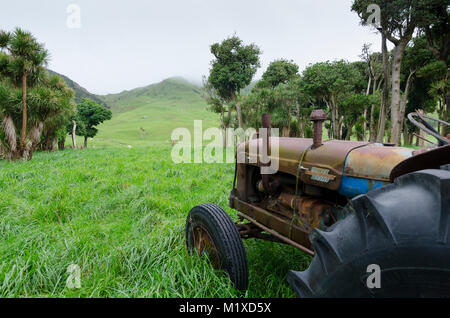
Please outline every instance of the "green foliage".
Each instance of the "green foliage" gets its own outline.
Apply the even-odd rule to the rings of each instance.
[[[269,87],[274,88],[281,84],[287,84],[291,80],[295,78],[298,74],[299,66],[292,61],[289,61],[284,59],[280,59],[273,62],[269,65],[267,69],[262,76],[262,80],[257,83],[260,85],[269,85]]]
[[[364,70],[360,63],[350,63],[343,60],[328,62],[321,62],[310,65],[306,68],[302,74],[305,92],[317,101],[324,103],[328,107],[331,114],[331,126],[334,138],[341,139],[340,129],[346,114],[346,108],[341,108],[340,105],[344,100],[353,94],[357,94],[362,93],[364,86]]]
[[[342,98],[346,92],[353,89],[356,86],[360,85],[361,81],[361,75],[353,65],[343,60],[337,60],[339,61],[328,62],[321,62],[313,64],[307,67],[303,73],[303,79],[305,83],[305,88],[311,95],[316,97],[317,99],[324,100],[331,103],[333,98],[338,100]]]
[[[74,112],[74,104],[72,103],[73,91],[65,85],[61,78],[54,76],[44,76],[39,84],[27,90],[28,112],[27,123],[30,128],[27,137],[32,146],[29,150],[29,155],[32,156],[34,149],[38,147],[38,143],[42,141],[41,148],[47,150],[60,128],[65,126],[68,119]],[[22,119],[22,90],[14,87],[8,80],[3,80],[0,84],[0,120],[6,117],[11,118],[14,129],[14,136],[15,142],[17,145]],[[14,147],[11,147],[11,140],[7,140],[5,132],[0,134],[0,142],[2,146],[12,152]],[[9,157],[13,156],[10,153]]]
[[[370,104],[370,99],[368,95],[358,93],[356,94],[352,94],[343,100],[341,104],[344,110],[344,119],[346,134],[343,138],[350,139],[352,133],[352,129],[355,124],[357,124],[356,128],[357,132],[357,136],[359,140],[362,140],[364,133],[362,130],[363,123],[366,119],[362,115],[364,112],[364,108]]]
[[[418,72],[420,73],[420,68],[422,68],[433,62],[437,61],[429,49],[428,44],[424,36],[420,36],[413,39],[411,44],[406,49],[403,60],[403,67],[402,71],[405,78],[410,71],[411,70],[419,70]],[[438,76],[442,77],[442,74]],[[444,68],[444,73],[446,71]]]
[[[0,75],[5,78],[4,81],[10,83],[14,88],[21,87],[22,92],[21,101],[21,113],[18,113],[17,108],[4,107],[1,116],[2,121],[7,122],[8,128],[3,128],[9,132],[4,131],[2,135],[7,137],[1,140],[3,152],[6,150],[6,158],[17,160],[19,156],[26,160],[31,159],[35,148],[40,139],[43,127],[43,113],[50,108],[53,101],[57,100],[48,89],[44,87],[47,83],[47,73],[44,67],[47,63],[48,59],[48,53],[32,34],[17,27],[12,33],[0,31],[0,47],[3,51],[0,57]],[[20,135],[19,145],[17,148],[17,136]],[[17,96],[17,92],[15,89],[13,96]],[[35,89],[30,92],[29,88]]]
[[[22,76],[27,76],[27,85],[32,86],[39,82],[41,78],[45,73],[43,66],[47,65],[49,53],[39,41],[30,33],[19,28],[17,28],[11,33],[0,31],[0,48],[4,49],[9,55],[9,60],[7,66],[7,73],[16,86],[20,86],[21,82]]]
[[[249,85],[257,69],[260,65],[259,58],[261,51],[255,44],[244,45],[242,40],[236,35],[226,39],[220,43],[216,43],[211,46],[211,52],[215,58],[211,63],[212,66],[208,80],[217,91],[221,97],[227,100],[233,99],[235,95],[239,94],[240,90]]]
[[[447,70],[445,63],[437,59],[430,50],[425,36],[421,36],[413,39],[412,44],[406,49],[404,59],[404,67],[402,70],[402,84],[404,86],[410,71],[416,71],[409,94],[406,109],[406,113],[412,112],[418,109],[422,109],[427,112],[434,112],[437,105],[437,101],[442,95],[444,91],[435,88],[440,87],[440,84],[446,76]],[[415,128],[411,126],[410,129]]]
[[[97,134],[98,130],[95,126],[96,126],[112,118],[112,112],[108,109],[96,103],[95,101],[84,98],[81,103],[77,105],[77,115],[81,122],[83,123],[84,129],[80,130],[80,131],[85,138],[87,142],[87,138],[93,138]],[[85,141],[85,146],[88,145]]]
[[[448,64],[448,60],[450,51],[450,24],[449,14],[450,10],[448,1],[442,0],[428,0],[421,13],[421,18],[418,24],[419,29],[424,33],[430,50],[437,59]]]

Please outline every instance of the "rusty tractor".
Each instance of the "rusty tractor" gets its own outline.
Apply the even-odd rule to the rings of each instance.
[[[300,297],[385,297],[450,296],[450,138],[439,135],[431,121],[448,126],[446,122],[416,113],[407,115],[410,122],[437,140],[431,146],[418,150],[380,143],[334,140],[322,141],[322,125],[327,115],[320,109],[311,113],[314,129],[314,138],[257,137],[237,145],[237,155],[245,156],[245,162],[236,162],[235,176],[228,206],[238,211],[239,222],[234,223],[228,214],[216,204],[201,204],[190,210],[186,224],[186,242],[188,250],[208,255],[213,265],[226,271],[237,289],[244,290],[248,288],[248,265],[242,239],[255,238],[289,244],[313,257],[310,267],[303,272],[293,271],[287,272],[287,280]],[[252,147],[267,147],[269,160],[279,160],[277,173],[262,173],[262,168],[267,166],[258,152],[254,158]],[[370,284],[372,269],[378,270],[379,282]],[[270,116],[263,116],[263,128],[270,128]],[[271,157],[274,140],[278,146],[278,157]]]

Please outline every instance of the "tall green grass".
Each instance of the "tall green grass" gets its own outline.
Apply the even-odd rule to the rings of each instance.
[[[239,292],[231,286],[225,274],[212,268],[207,259],[187,256],[184,239],[184,221],[190,209],[199,203],[212,202],[224,207],[234,218],[236,212],[226,207],[232,184],[234,166],[230,164],[174,164],[170,159],[170,146],[155,145],[150,147],[68,150],[51,153],[36,153],[31,162],[0,162],[0,296],[5,297],[255,297],[295,297],[285,280],[288,269],[303,270],[308,264],[311,258],[291,247],[275,243],[250,240],[245,242],[250,272],[250,286],[246,293]],[[81,289],[71,289],[66,286],[67,268],[72,263],[81,267]]]

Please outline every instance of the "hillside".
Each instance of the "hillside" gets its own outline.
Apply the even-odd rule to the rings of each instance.
[[[79,103],[84,98],[89,98],[106,107],[109,108],[109,105],[95,95],[91,93],[86,89],[81,86],[77,83],[66,76],[58,73],[49,69],[47,70],[50,74],[59,76],[64,79],[64,80],[68,86],[72,88],[75,92],[75,102]]]
[[[151,98],[177,100],[182,101],[187,99],[191,101],[200,99],[200,87],[197,86],[180,77],[174,77],[162,81],[162,82],[154,84],[115,94],[110,94],[98,97],[113,108],[116,112],[127,110],[132,107],[129,102],[140,98]]]
[[[176,128],[183,127],[193,131],[194,120],[203,120],[203,128],[216,127],[220,124],[218,115],[207,111],[205,102],[201,96],[199,87],[181,78],[176,77],[167,79],[161,82],[117,94],[111,94],[98,97],[111,107],[113,118],[99,126],[99,134],[89,143],[94,146],[145,146],[155,143],[170,143],[172,131]]]
[[[98,126],[99,132],[95,138],[89,141],[89,146],[99,147],[110,146],[118,147],[129,146],[146,146],[156,143],[170,143],[172,131],[176,128],[187,128],[192,132],[194,120],[203,120],[203,128],[218,127],[219,123],[218,115],[207,111],[205,102],[201,96],[200,87],[180,77],[170,78],[157,83],[116,94],[100,95],[94,95],[66,76],[49,70],[50,73],[62,77],[75,92],[75,101],[80,102],[82,98],[89,98],[111,109],[113,115],[113,119]],[[67,145],[71,143],[67,137]],[[82,145],[81,139],[77,142]]]

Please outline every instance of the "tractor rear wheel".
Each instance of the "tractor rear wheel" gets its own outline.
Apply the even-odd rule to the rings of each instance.
[[[309,235],[315,251],[315,255],[309,268],[303,272],[291,271],[288,275],[288,281],[300,297],[450,297],[450,172],[443,170],[425,170],[405,175],[396,179],[394,183],[359,196],[353,199],[344,209],[348,214],[344,219],[331,227],[326,231],[315,230]]]
[[[200,255],[207,255],[215,268],[225,270],[228,274],[231,281],[238,290],[246,290],[248,286],[248,266],[245,249],[241,238],[236,226],[230,217],[220,206],[213,204],[201,204],[191,209],[187,218],[185,231],[186,233],[186,243],[189,253],[195,251]]]

